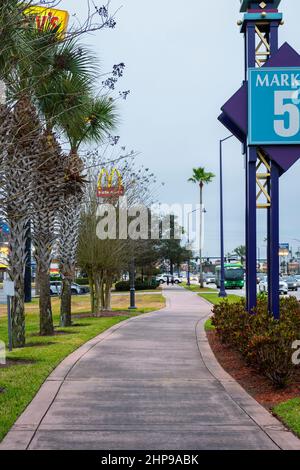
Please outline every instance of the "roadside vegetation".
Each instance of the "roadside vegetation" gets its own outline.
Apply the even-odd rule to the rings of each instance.
[[[280,303],[281,317],[280,322],[268,313],[268,304],[266,299],[258,299],[257,308],[250,314],[246,311],[244,298],[234,303],[225,300],[215,305],[213,311],[214,315],[212,321],[221,342],[238,351],[242,354],[246,361],[268,378],[277,388],[284,388],[291,382],[299,368],[292,360],[294,343],[300,339],[300,305],[295,297],[281,299]]]
[[[161,309],[166,305],[163,295],[138,293],[136,297],[136,301],[139,307],[133,315],[126,312],[129,304],[129,294],[115,295],[112,300],[113,311],[112,315],[119,313],[119,315],[110,317],[99,317],[91,316],[89,309],[90,305],[89,296],[72,297],[73,323],[69,328],[60,328],[60,302],[58,298],[52,298],[53,316],[55,331],[53,336],[39,336],[39,306],[36,298],[30,305],[26,305],[26,346],[15,350],[7,354],[7,364],[0,366],[0,441],[2,440],[13,424],[33,398],[52,370],[67,356],[83,344],[109,328],[133,316]],[[7,318],[4,311],[6,306],[1,305],[0,328],[0,338],[7,340]]]
[[[207,319],[204,325],[205,332],[206,331],[211,331],[215,330],[215,328],[213,324],[212,323],[212,319],[210,318],[208,319]]]
[[[295,351],[292,344],[300,338],[300,304],[295,298],[281,299],[281,321],[276,321],[267,311],[267,296],[259,296],[257,309],[251,315],[246,311],[244,299],[236,298],[219,299],[212,295],[199,295],[214,304],[213,312],[214,316],[208,319],[203,327],[208,334],[210,344],[220,363],[230,375],[236,378],[246,390],[264,406],[271,410],[287,427],[300,437],[300,409],[299,388],[300,366],[293,363],[292,356]],[[242,373],[237,373],[237,366]],[[295,398],[287,399],[294,396]]]
[[[186,289],[192,292],[217,292],[217,290],[212,288],[207,287],[203,287],[203,288],[198,284],[191,284],[189,287],[186,282],[184,282],[180,285]]]
[[[219,297],[219,294],[217,293],[211,293],[205,294],[207,293],[202,293],[198,295],[212,304],[214,305],[218,305],[224,301],[224,299]],[[233,304],[241,301],[241,297],[238,296],[233,294],[231,294],[226,298],[225,302],[226,300],[229,304]]]
[[[296,398],[280,404],[273,408],[273,412],[281,419],[283,423],[289,427],[294,433],[300,437],[300,398]]]

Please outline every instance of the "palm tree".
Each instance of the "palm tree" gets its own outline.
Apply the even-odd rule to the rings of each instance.
[[[241,261],[242,265],[243,264],[246,258],[246,248],[243,244],[242,246],[237,247],[234,251],[235,254],[240,257]]]
[[[26,41],[26,32],[24,26],[24,17],[22,13],[27,2],[15,0],[3,0],[0,5],[0,80],[6,85],[5,102],[1,106],[1,116],[6,120],[1,124],[0,135],[2,164],[1,189],[3,198],[2,211],[10,230],[9,240],[10,246],[10,276],[15,284],[15,295],[12,305],[12,325],[13,347],[23,347],[25,343],[24,286],[25,256],[25,248],[30,208],[32,183],[31,171],[37,158],[37,147],[39,139],[39,122],[35,110],[19,72],[21,68],[26,68],[32,61],[32,54],[31,44]]]
[[[60,266],[60,271],[62,275],[61,314],[61,326],[71,326],[71,283],[74,278],[76,259],[76,255],[79,236],[82,190],[82,186],[79,182],[84,182],[84,178],[82,174],[83,167],[83,163],[78,154],[80,146],[89,143],[98,143],[102,141],[108,131],[112,130],[116,122],[115,110],[113,102],[109,99],[105,98],[94,98],[87,96],[85,108],[85,113],[75,126],[70,125],[70,123],[62,121],[61,124],[69,141],[71,147],[67,171],[69,188],[65,195],[65,200],[61,207],[60,216],[59,252]]]
[[[193,175],[188,181],[195,184],[199,184],[200,194],[200,225],[199,229],[200,233],[200,284],[203,289],[204,286],[203,272],[202,261],[202,220],[204,208],[203,205],[203,191],[204,185],[212,182],[215,177],[213,173],[204,171],[206,168],[200,167],[198,168],[193,168]]]
[[[72,129],[81,126],[87,107],[87,98],[91,91],[92,79],[97,68],[89,53],[74,40],[67,41],[61,44],[53,39],[54,31],[34,32],[41,42],[37,41],[38,51],[41,46],[43,52],[41,60],[34,71],[34,78],[33,87],[39,109],[44,119],[46,127],[43,133],[43,147],[40,154],[40,160],[35,177],[38,182],[37,189],[33,202],[33,238],[37,263],[37,270],[40,289],[40,335],[50,335],[54,332],[52,315],[50,289],[50,266],[54,244],[57,238],[56,226],[60,213],[60,208],[66,204],[65,197],[70,191],[70,186],[75,194],[81,194],[80,181],[70,185],[70,182],[74,177],[72,170],[76,156],[71,152],[71,158],[62,154],[54,130],[62,128],[62,123],[67,123]],[[44,80],[39,80],[42,75]],[[69,219],[70,229],[72,225]]]

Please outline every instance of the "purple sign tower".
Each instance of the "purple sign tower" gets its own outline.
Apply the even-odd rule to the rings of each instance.
[[[296,73],[290,73],[300,67],[300,57],[296,51],[286,43],[279,48],[278,43],[278,30],[283,21],[278,9],[281,0],[263,1],[240,0],[243,19],[240,24],[245,43],[245,79],[241,87],[225,104],[221,109],[223,113],[218,117],[221,123],[242,142],[246,159],[246,245],[247,249],[246,276],[247,309],[250,313],[256,305],[257,291],[256,277],[257,265],[257,209],[267,210],[268,256],[268,287],[269,309],[276,319],[280,319],[279,299],[279,179],[300,157],[300,140],[298,136],[300,131],[300,103],[299,96],[300,82]],[[278,142],[263,144],[270,141],[268,137],[252,146],[249,137],[250,114],[252,125],[256,126],[257,136],[278,132]],[[269,102],[272,114],[269,122],[258,113],[253,115],[251,107],[259,109],[259,104],[266,107]],[[251,89],[248,78],[250,72],[255,73],[256,81]],[[258,98],[254,99],[252,93],[257,92]]]

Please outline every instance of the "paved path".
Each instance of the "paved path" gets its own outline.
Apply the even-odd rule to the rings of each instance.
[[[178,287],[164,289],[168,304],[165,310],[138,317],[121,324],[86,345],[68,358],[56,369],[3,443],[2,448],[57,449],[125,449],[129,450],[170,449],[198,450],[205,449],[265,449],[296,448],[298,441],[238,386],[235,381],[222,370],[213,357],[203,332],[203,322],[210,312],[210,306],[195,294]]]

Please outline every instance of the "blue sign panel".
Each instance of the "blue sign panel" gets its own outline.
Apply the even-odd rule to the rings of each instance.
[[[262,68],[249,69],[248,86],[249,100],[249,104],[248,108],[249,112],[249,128],[248,137],[249,145],[291,145],[300,144],[300,68]]]

